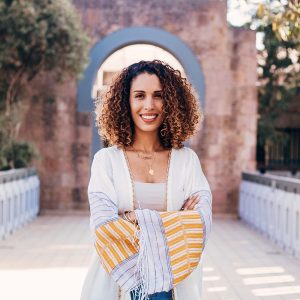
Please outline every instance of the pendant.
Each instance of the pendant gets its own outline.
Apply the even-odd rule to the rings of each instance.
[[[154,171],[151,167],[149,170],[149,174],[153,176],[154,175]]]

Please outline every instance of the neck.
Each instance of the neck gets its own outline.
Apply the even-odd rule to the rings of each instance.
[[[133,146],[135,149],[140,150],[147,152],[153,152],[163,148],[160,141],[158,133],[158,131],[152,132],[142,132],[136,129],[134,139]]]

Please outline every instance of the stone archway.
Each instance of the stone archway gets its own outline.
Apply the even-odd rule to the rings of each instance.
[[[151,44],[160,47],[174,55],[177,58],[184,68],[189,80],[193,85],[199,95],[201,106],[204,107],[205,97],[205,92],[204,75],[197,59],[186,43],[176,36],[162,29],[151,27],[128,27],[112,33],[94,45],[90,52],[90,62],[84,74],[83,78],[78,85],[77,96],[77,110],[80,112],[91,112],[94,108],[91,93],[98,69],[107,57],[119,49],[132,44]],[[99,139],[96,127],[93,125],[92,150],[94,154],[99,148]]]
[[[91,132],[90,115],[93,110],[92,87],[99,66],[103,64],[104,60],[117,50],[138,43],[151,44],[167,51],[177,58],[185,70],[187,75],[200,96],[205,116],[202,130],[190,142],[190,146],[199,156],[203,170],[210,184],[213,194],[214,212],[236,214],[238,206],[239,185],[242,171],[254,171],[256,167],[255,155],[256,151],[257,107],[255,32],[244,29],[231,28],[226,21],[226,1],[193,0],[187,1],[159,1],[151,1],[122,0],[116,5],[111,1],[73,0],[84,27],[94,42],[98,41],[91,51],[91,61],[78,87],[76,80],[67,82],[62,86],[53,86],[53,92],[59,101],[44,106],[33,103],[28,111],[27,121],[23,136],[38,144],[44,156],[39,168],[43,185],[42,194],[42,207],[49,209],[57,208],[62,209],[87,207],[86,190],[90,173],[91,145]],[[94,138],[93,143],[94,151],[99,148],[99,138],[93,125]],[[49,86],[49,81],[45,80],[45,86]],[[38,84],[42,91],[44,85]]]

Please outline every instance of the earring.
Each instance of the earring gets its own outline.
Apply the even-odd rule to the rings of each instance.
[[[163,125],[161,129],[160,130],[160,134],[163,138],[166,134],[166,125],[164,122]]]

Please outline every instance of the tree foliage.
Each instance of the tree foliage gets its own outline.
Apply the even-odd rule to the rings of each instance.
[[[271,24],[274,32],[279,40],[288,41],[292,41],[296,42],[299,41],[300,33],[300,4],[298,0],[292,0],[288,1],[284,4],[280,1],[271,1],[270,5],[259,4],[257,11],[257,17],[261,19],[265,24]]]
[[[16,142],[17,129],[20,124],[20,117],[16,118],[18,105],[21,101],[26,88],[30,86],[33,79],[43,72],[48,72],[57,81],[62,81],[67,77],[79,78],[87,62],[89,45],[90,41],[72,4],[67,0],[0,0],[0,99],[0,168],[8,164],[13,167],[17,165],[24,165],[24,161],[29,160],[34,156],[32,148]],[[18,163],[13,159],[18,156]]]
[[[20,88],[32,80],[41,71],[51,71],[56,77],[56,79],[62,79],[65,74],[77,76],[81,73],[87,61],[88,44],[89,40],[83,29],[80,21],[73,6],[66,0],[57,0],[53,1],[49,0],[17,0],[3,1],[0,2],[0,38],[1,42],[0,47],[0,73],[1,89],[0,96],[5,102],[5,108],[8,113],[11,105],[14,102],[19,94]]]
[[[279,1],[272,1],[268,4],[260,4],[255,17],[255,22],[259,21],[258,31],[263,33],[263,39],[264,49],[258,52],[259,90],[259,109],[258,132],[259,139],[258,142],[261,146],[265,145],[267,141],[282,139],[287,139],[284,135],[276,130],[276,120],[280,114],[286,112],[290,104],[300,92],[300,5],[295,1],[290,1],[285,4]]]

